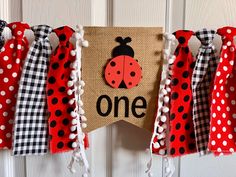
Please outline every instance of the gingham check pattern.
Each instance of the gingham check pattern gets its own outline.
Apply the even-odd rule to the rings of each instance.
[[[212,41],[216,32],[212,30],[201,29],[195,33],[197,38],[201,41],[201,45],[198,51],[195,68],[194,69],[192,79],[193,101],[193,119],[196,139],[197,149],[200,155],[203,155],[208,153],[207,149],[209,137],[210,117],[210,90],[213,82],[214,76],[217,66],[216,51]]]
[[[49,41],[48,36],[51,33],[52,29],[51,27],[44,25],[40,25],[32,27],[35,35],[35,40],[30,47],[22,73],[17,99],[15,118],[14,136],[13,153],[15,155],[42,154],[47,153],[48,149],[48,134],[47,119],[48,117],[46,99],[46,87],[47,73],[49,61],[48,61],[52,51],[52,48]]]
[[[3,31],[6,25],[7,25],[5,21],[1,20],[0,21],[0,49],[4,46],[5,40],[4,36],[2,34]]]

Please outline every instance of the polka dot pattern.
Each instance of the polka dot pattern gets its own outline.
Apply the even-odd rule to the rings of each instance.
[[[69,100],[73,99],[73,95],[68,95],[67,91],[71,88],[67,84],[71,79],[71,73],[73,69],[69,65],[75,61],[75,56],[71,56],[71,52],[74,48],[73,44],[69,42],[71,37],[74,32],[69,26],[64,26],[53,30],[59,38],[59,44],[56,50],[52,56],[50,60],[48,76],[47,89],[47,95],[48,109],[51,114],[50,115],[48,120],[49,124],[49,133],[51,137],[50,142],[50,153],[56,153],[68,151],[73,149],[71,145],[74,141],[68,138],[71,132],[70,127],[71,129],[73,117],[71,116],[71,112],[75,109],[75,104],[70,104]]]
[[[16,99],[15,95],[17,94],[18,90],[18,83],[21,75],[23,62],[26,57],[28,50],[28,40],[24,37],[24,33],[25,29],[29,29],[29,25],[18,22],[8,24],[8,27],[11,29],[13,38],[8,40],[4,46],[4,50],[0,54],[0,80],[1,84],[0,93],[0,100],[1,104],[0,109],[0,115],[5,118],[0,119],[0,138],[2,141],[0,148],[6,148],[11,149],[12,145],[12,139],[11,134],[13,130],[12,117],[13,119],[15,111],[14,108],[16,103]],[[15,62],[19,59],[19,63]],[[20,34],[19,36],[19,32],[21,32]]]
[[[196,152],[196,148],[192,117],[192,98],[191,83],[192,71],[193,73],[194,60],[192,54],[189,49],[188,42],[191,37],[193,33],[192,31],[180,30],[174,33],[175,37],[180,42],[175,51],[176,58],[173,64],[172,69],[171,89],[170,112],[170,130],[169,135],[170,139],[169,148],[169,154],[172,156],[178,156],[191,153]]]
[[[235,59],[235,46],[233,38],[236,34],[236,28],[230,27],[224,27],[219,29],[218,29],[217,33],[222,36],[222,47],[220,55],[220,62],[218,65],[214,83],[214,88],[212,92],[211,117],[209,142],[208,145],[209,150],[213,152],[217,156],[221,155],[230,154],[236,150],[235,140],[236,142],[236,131],[235,133],[236,123],[235,119],[236,117],[236,111],[235,107],[236,103],[236,91],[235,93],[236,86],[235,82],[236,70],[234,63]]]

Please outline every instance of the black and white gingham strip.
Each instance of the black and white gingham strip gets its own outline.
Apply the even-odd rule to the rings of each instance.
[[[5,40],[5,39],[2,33],[7,24],[5,21],[1,20],[0,21],[0,49],[4,46]]]
[[[46,99],[46,84],[49,60],[52,50],[48,37],[52,30],[52,28],[48,26],[44,25],[40,25],[32,27],[32,31],[34,31],[35,39],[30,48],[23,69],[18,92],[16,108],[15,117],[14,135],[13,154],[16,155],[41,154],[47,153],[48,149],[48,132],[47,121],[48,117]]]
[[[198,51],[195,68],[194,69],[192,79],[193,101],[193,118],[195,134],[196,137],[197,149],[200,155],[203,155],[209,153],[207,149],[208,142],[209,138],[210,114],[210,105],[209,101],[210,97],[210,88],[211,88],[217,66],[216,50],[212,42],[213,38],[214,40],[215,31],[213,30],[202,29],[195,33],[197,38],[201,41],[201,45]]]

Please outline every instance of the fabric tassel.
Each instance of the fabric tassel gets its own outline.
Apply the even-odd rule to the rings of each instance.
[[[188,46],[188,42],[191,37],[194,33],[192,31],[184,30],[178,30],[174,34],[179,43],[174,53],[176,57],[171,69],[172,76],[171,79],[171,87],[170,110],[170,123],[169,121],[170,126],[169,131],[170,129],[169,138],[170,142],[169,143],[169,150],[168,154],[172,156],[178,156],[192,153],[196,152],[196,148],[195,135],[193,126],[192,113],[192,97],[191,82],[192,74],[194,66],[194,59],[190,51]]]
[[[4,46],[2,51],[0,54],[0,79],[1,83],[0,96],[0,114],[2,118],[0,120],[0,148],[6,148],[11,149],[12,145],[12,134],[14,118],[16,101],[17,94],[19,85],[18,84],[21,75],[22,67],[24,61],[26,57],[28,50],[28,41],[24,35],[24,31],[30,28],[28,25],[20,22],[9,23],[8,26],[12,32],[12,39],[9,39]]]
[[[236,128],[235,130],[236,124],[235,120],[236,118],[236,111],[235,107],[236,103],[236,88],[235,79],[236,75],[235,58],[235,50],[234,37],[236,34],[236,28],[227,26],[217,30],[217,33],[222,36],[222,46],[220,56],[220,60],[218,65],[216,74],[214,82],[214,88],[212,92],[211,114],[210,133],[208,146],[209,150],[213,152],[216,156],[221,155],[226,155],[235,152],[236,148],[235,141],[236,143]]]
[[[15,116],[14,137],[14,141],[13,154],[16,155],[43,154],[47,153],[48,149],[48,127],[47,125],[48,115],[46,97],[46,84],[49,60],[52,50],[48,37],[52,30],[52,28],[48,26],[44,25],[38,25],[31,28],[35,36],[35,40],[32,44],[29,50],[24,66],[21,77],[17,100],[16,111]],[[49,82],[54,82],[54,80],[50,78]],[[53,114],[58,114],[56,113],[50,113]]]
[[[162,72],[160,85],[159,90],[158,105],[155,122],[154,126],[154,130],[150,144],[150,148],[151,158],[147,166],[148,170],[147,168],[146,174],[147,172],[149,177],[152,176],[151,170],[152,162],[152,153],[158,154],[161,155],[167,155],[167,148],[166,139],[168,132],[168,128],[169,112],[170,90],[170,78],[171,76],[169,70],[172,63],[174,62],[175,56],[170,54],[171,50],[171,44],[173,44],[175,39],[175,36],[171,34],[167,33],[164,34],[165,41],[164,58]],[[170,168],[169,163],[165,163],[166,167],[169,169],[168,174],[174,172],[174,168]],[[167,174],[166,172],[166,176],[168,176]]]
[[[82,80],[81,67],[82,63],[81,58],[82,47],[88,47],[88,41],[84,40],[84,31],[82,26],[77,26],[78,30],[75,34],[76,42],[76,49],[75,51],[76,55],[76,59],[73,65],[74,70],[76,78],[73,79],[73,84],[69,84],[69,86],[73,87],[73,85],[75,90],[73,93],[75,100],[75,108],[73,112],[74,113],[72,116],[76,122],[76,129],[77,133],[76,134],[73,138],[77,139],[75,143],[74,149],[71,160],[68,167],[73,174],[75,171],[74,166],[73,168],[74,162],[80,162],[80,163],[84,168],[85,173],[84,171],[83,177],[87,177],[90,172],[89,168],[89,164],[85,153],[85,149],[87,141],[85,134],[82,132],[82,128],[85,120],[85,113],[83,109],[83,105],[81,100],[83,92],[83,88],[85,85],[84,81]]]
[[[0,21],[0,48],[1,50],[4,45],[5,41],[5,39],[3,35],[4,28],[6,27],[7,23],[5,21],[1,20]]]
[[[212,85],[213,85],[215,73],[217,67],[217,63],[216,52],[215,47],[212,42],[214,38],[216,32],[213,30],[202,29],[195,33],[196,37],[201,41],[201,45],[198,51],[197,57],[196,58],[196,62],[192,77],[192,81],[193,103],[193,120],[196,140],[197,150],[201,156],[209,153],[208,148],[209,135],[210,121],[210,105]]]

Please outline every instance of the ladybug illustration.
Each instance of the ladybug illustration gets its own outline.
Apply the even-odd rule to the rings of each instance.
[[[138,61],[133,58],[134,56],[134,52],[131,46],[127,45],[127,43],[131,42],[131,38],[127,37],[123,39],[122,37],[117,37],[115,41],[120,43],[120,45],[114,48],[112,52],[112,57],[113,57],[108,63],[106,66],[105,71],[105,78],[107,82],[111,87],[116,88],[124,88],[128,89],[138,85],[142,77],[142,69],[139,64]]]

